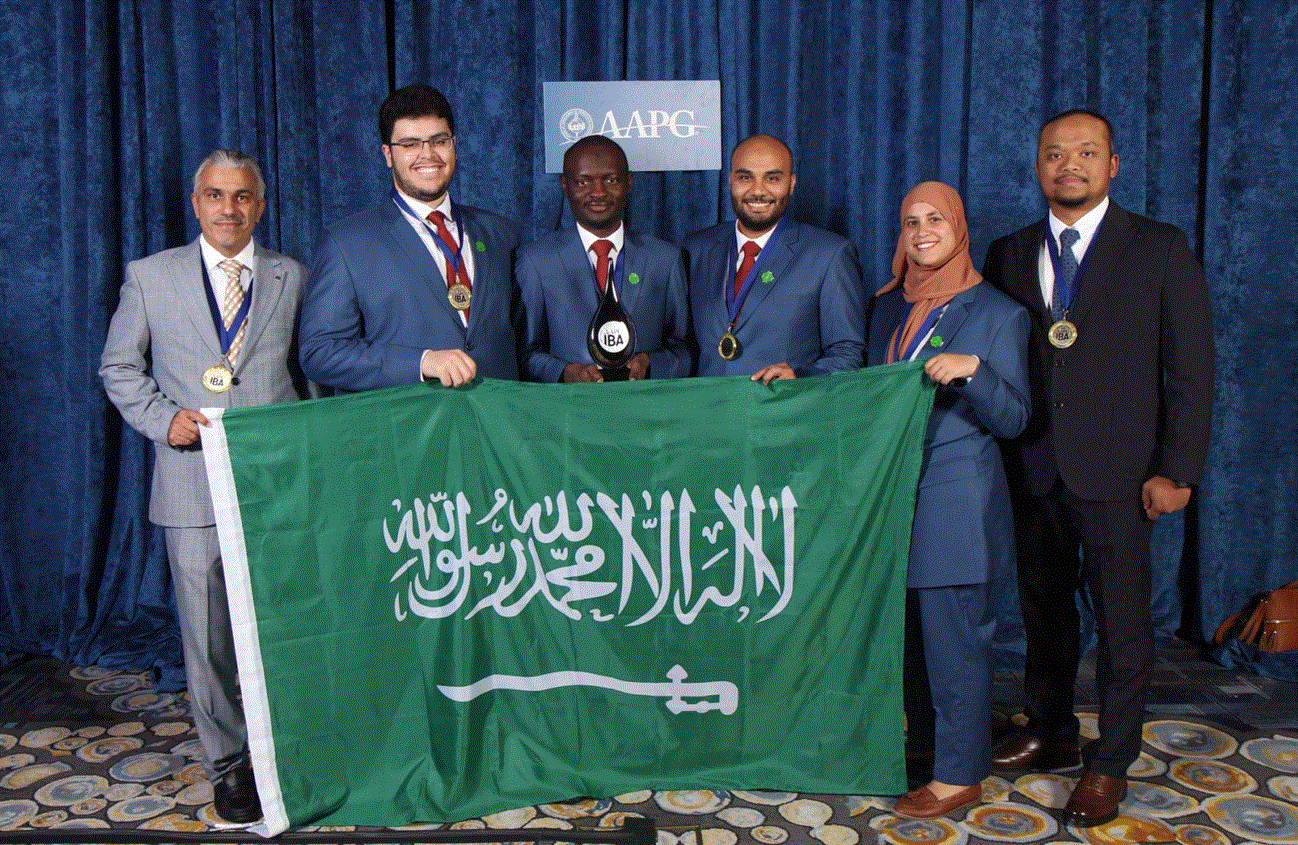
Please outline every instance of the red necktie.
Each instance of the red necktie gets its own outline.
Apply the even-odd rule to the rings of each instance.
[[[607,288],[609,256],[614,244],[606,239],[598,239],[592,243],[591,250],[595,251],[596,257],[595,267],[598,286],[601,296]]]
[[[452,237],[445,223],[445,215],[437,209],[428,214],[427,219],[436,229],[439,238],[456,258],[455,262],[448,258],[446,263],[448,270],[455,266],[455,279],[451,279],[449,272],[447,277],[448,290],[457,280],[472,292],[472,287],[462,255],[458,246]],[[466,308],[464,312],[466,321],[470,310]]]
[[[749,240],[742,245],[743,259],[736,273],[734,281],[734,294],[737,298],[755,263],[756,258],[762,248],[754,241]]]

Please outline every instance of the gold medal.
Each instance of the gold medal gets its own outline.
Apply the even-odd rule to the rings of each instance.
[[[456,309],[462,311],[468,310],[470,306],[471,295],[471,291],[469,287],[461,283],[457,283],[448,287],[448,299],[451,305]]]
[[[1050,344],[1059,349],[1065,349],[1072,346],[1077,340],[1079,335],[1077,328],[1072,322],[1066,319],[1059,319],[1049,329],[1048,337]]]
[[[738,339],[728,330],[720,339],[717,347],[718,353],[722,359],[729,361],[738,358],[740,354],[740,345]]]
[[[202,380],[203,386],[209,391],[215,394],[223,393],[229,390],[233,383],[233,373],[228,367],[221,365],[216,365],[209,368],[203,373]]]

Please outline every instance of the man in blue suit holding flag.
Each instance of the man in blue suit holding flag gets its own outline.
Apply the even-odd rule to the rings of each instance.
[[[588,351],[586,334],[608,284],[634,326],[637,349],[627,364],[628,379],[688,377],[691,363],[687,346],[688,306],[681,250],[655,237],[629,231],[623,224],[624,208],[633,183],[625,154],[616,142],[601,135],[583,137],[566,150],[561,184],[577,226],[550,233],[519,251],[515,272],[526,314],[525,377],[540,382],[596,382],[605,380]]]
[[[793,220],[786,212],[796,182],[790,148],[770,135],[755,135],[738,144],[732,154],[729,181],[736,222],[718,224],[688,237],[684,248],[689,257],[692,334],[699,376],[746,375],[762,383],[862,367],[864,344],[864,297],[858,260],[853,245],[839,235]]]
[[[462,385],[480,375],[500,379],[518,379],[519,310],[511,270],[518,237],[516,224],[496,214],[451,201],[448,189],[457,161],[453,116],[448,102],[437,89],[413,84],[394,92],[382,105],[379,116],[382,151],[394,180],[387,199],[377,206],[329,226],[318,243],[302,312],[300,351],[303,370],[316,381],[347,393],[435,379],[450,388]]]

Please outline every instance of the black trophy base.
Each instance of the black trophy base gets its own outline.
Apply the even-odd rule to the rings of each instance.
[[[613,368],[600,368],[600,372],[604,382],[625,381],[629,380],[629,368],[625,366]]]

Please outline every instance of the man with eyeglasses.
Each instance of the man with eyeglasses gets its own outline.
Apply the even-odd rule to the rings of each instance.
[[[315,381],[346,393],[436,379],[446,387],[459,387],[479,376],[516,380],[519,374],[517,354],[521,315],[511,271],[519,234],[515,223],[491,212],[452,202],[448,190],[457,162],[453,114],[444,95],[426,85],[411,85],[393,92],[379,109],[379,127],[383,153],[394,180],[389,196],[381,205],[328,226],[317,244],[302,315],[300,347],[303,370]]]
[[[553,232],[520,249],[515,271],[525,310],[524,376],[538,382],[603,382],[606,376],[592,359],[587,342],[588,329],[606,291],[619,302],[635,329],[635,353],[626,364],[627,379],[688,377],[692,361],[687,347],[688,307],[681,250],[655,237],[629,231],[623,221],[625,206],[633,183],[625,154],[616,142],[602,135],[579,138],[565,153],[561,185],[577,227]]]

